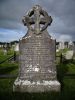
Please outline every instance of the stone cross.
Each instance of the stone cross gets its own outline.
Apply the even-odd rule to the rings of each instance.
[[[52,23],[52,19],[50,15],[49,17],[48,14],[46,11],[42,10],[42,8],[38,5],[37,5],[32,8],[34,9],[32,9],[28,12],[26,16],[24,16],[22,20],[24,24],[25,25],[29,28],[27,29],[34,31],[35,34],[38,34],[45,30],[48,26],[49,25]],[[45,25],[41,28],[40,29],[40,24]],[[33,25],[34,23],[34,28],[31,27],[31,25]],[[34,15],[34,17],[30,17],[33,15]],[[41,17],[42,14],[42,19]]]

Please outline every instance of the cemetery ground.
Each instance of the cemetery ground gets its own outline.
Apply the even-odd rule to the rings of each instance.
[[[58,59],[56,66],[57,64],[57,72],[58,72],[57,76],[59,81],[60,81],[61,85],[61,91],[59,92],[53,92],[37,93],[19,93],[11,91],[13,90],[13,84],[18,74],[18,62],[14,62],[12,59],[11,61],[7,58],[9,58],[15,53],[11,50],[9,50],[6,55],[2,53],[4,52],[0,49],[0,62],[4,62],[2,63],[0,63],[0,100],[75,100],[75,60],[61,62],[60,64],[60,59]],[[57,54],[60,55],[60,54],[61,53]]]

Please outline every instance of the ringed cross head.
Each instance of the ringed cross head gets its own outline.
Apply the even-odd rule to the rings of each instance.
[[[50,25],[52,23],[52,19],[51,16],[49,16],[47,12],[43,10],[42,9],[39,5],[34,6],[29,12],[28,12],[26,16],[23,17],[22,21],[24,25],[28,27],[28,29],[32,31],[36,34],[39,34],[47,28],[49,24]]]

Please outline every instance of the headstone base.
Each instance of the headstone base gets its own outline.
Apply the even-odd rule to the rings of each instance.
[[[17,78],[15,82],[14,81],[13,90],[15,92],[43,92],[54,91],[59,92],[60,90],[60,86],[61,88],[60,83],[56,80],[52,80],[48,81],[44,80],[41,82],[40,81],[32,82],[28,80],[22,80],[18,78]]]

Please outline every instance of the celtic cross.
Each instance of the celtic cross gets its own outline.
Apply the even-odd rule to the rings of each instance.
[[[26,16],[23,17],[22,21],[24,24],[24,25],[28,27],[28,29],[32,31],[36,34],[38,34],[45,30],[48,26],[49,25],[52,23],[52,19],[50,15],[49,17],[48,14],[46,11],[42,10],[42,8],[38,5],[35,6],[28,12]],[[32,28],[32,26],[33,26],[33,27]],[[42,26],[42,27],[41,28],[41,26]]]

